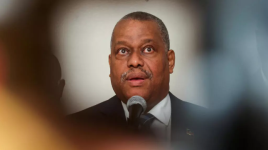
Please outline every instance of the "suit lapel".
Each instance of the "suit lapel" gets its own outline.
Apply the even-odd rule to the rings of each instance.
[[[171,142],[177,145],[177,144],[181,146],[179,147],[183,147],[183,145],[192,145],[192,144],[194,141],[194,132],[192,129],[191,123],[189,121],[187,107],[183,101],[177,98],[171,93],[169,93],[171,101]]]
[[[103,108],[102,106],[101,113],[106,117],[104,118],[108,120],[108,123],[112,123],[112,124],[121,126],[122,127],[126,127],[127,125],[127,124],[124,111],[120,99],[116,96],[115,96],[110,99],[109,103],[107,103]]]

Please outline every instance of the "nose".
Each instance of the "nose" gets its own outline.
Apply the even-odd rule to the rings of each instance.
[[[128,60],[128,63],[127,64],[129,68],[134,67],[132,68],[143,67],[144,65],[144,60],[142,58],[140,53],[138,52],[133,52],[130,56]]]

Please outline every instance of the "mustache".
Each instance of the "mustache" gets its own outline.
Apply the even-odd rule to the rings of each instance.
[[[126,72],[124,72],[121,76],[121,82],[124,82],[126,79],[129,73],[134,72],[134,68],[132,68]],[[138,69],[140,69],[144,74],[145,72],[146,77],[150,79],[152,78],[152,73],[150,71],[146,70],[141,67],[138,67]]]

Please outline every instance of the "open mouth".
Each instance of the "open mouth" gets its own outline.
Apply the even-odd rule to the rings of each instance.
[[[131,78],[127,80],[131,81],[135,81],[146,80],[143,78]]]
[[[145,80],[148,78],[147,75],[141,72],[139,73],[132,73],[128,75],[126,79],[130,85],[131,86],[142,86]]]
[[[132,73],[127,76],[126,80],[132,81],[139,80],[145,80],[147,77],[148,79],[147,75],[141,72],[137,73]]]

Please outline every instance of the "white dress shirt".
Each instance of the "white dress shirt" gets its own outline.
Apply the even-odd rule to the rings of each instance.
[[[148,113],[152,114],[156,118],[153,122],[150,128],[151,128],[154,133],[157,137],[166,137],[166,141],[170,141],[171,129],[171,105],[169,93],[167,96],[151,109]],[[126,120],[129,116],[129,113],[126,104],[121,101],[125,114]]]

